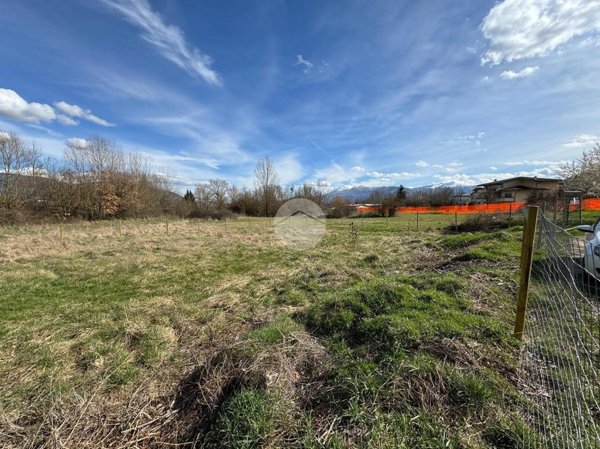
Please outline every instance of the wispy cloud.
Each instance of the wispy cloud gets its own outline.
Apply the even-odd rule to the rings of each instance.
[[[158,13],[153,11],[147,0],[102,0],[106,4],[121,13],[128,21],[142,30],[141,37],[154,46],[161,55],[194,76],[200,76],[211,85],[222,85],[222,80],[219,74],[211,68],[212,62],[211,58],[196,48],[188,44],[181,29],[173,25],[166,24]]]
[[[429,166],[429,163],[425,161],[421,160],[419,162],[418,160],[415,164],[417,167],[424,168]]]
[[[367,173],[367,176],[375,178],[382,180],[402,180],[411,179],[420,175],[418,173],[408,172],[385,172],[373,171]]]
[[[530,67],[527,67],[521,70],[516,72],[512,70],[503,71],[500,75],[501,78],[506,79],[514,79],[527,77],[532,75],[539,70],[539,66],[534,66]]]
[[[72,105],[60,100],[60,102],[53,103],[55,108],[64,114],[59,117],[59,121],[64,124],[74,125],[78,123],[74,118],[77,118],[89,121],[96,124],[107,127],[114,125],[103,119],[93,114],[90,110],[84,109],[76,105]]]
[[[598,0],[571,0],[567,1],[557,0],[506,0],[496,4],[482,22],[481,28],[484,35],[489,41],[489,48],[481,59],[482,64],[496,65],[500,63],[547,55],[570,41],[577,36],[600,30],[600,4]]]
[[[304,73],[308,73],[313,69],[314,65],[313,63],[308,60],[304,59],[304,58],[301,54],[297,54],[299,55],[296,55],[296,63],[293,65],[297,66],[300,65],[304,67]]]
[[[594,145],[600,143],[600,136],[591,134],[581,134],[576,136],[568,142],[563,145],[568,148],[581,149],[586,149],[590,148]]]
[[[442,174],[434,175],[434,178],[437,179],[436,185],[449,185],[472,186],[498,179],[504,179],[519,176],[525,176],[532,177],[536,176],[541,177],[556,177],[557,175],[554,168],[546,167],[541,167],[530,170],[526,170],[514,172],[503,172],[483,173],[467,174],[463,173],[449,174]]]
[[[503,165],[510,166],[519,166],[523,165],[534,166],[559,166],[569,162],[565,160],[559,161],[537,160],[521,160],[519,161],[508,161]]]

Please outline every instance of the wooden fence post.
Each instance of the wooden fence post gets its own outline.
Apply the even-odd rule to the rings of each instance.
[[[416,231],[420,230],[419,229],[419,212],[417,209],[416,216]]]
[[[524,228],[521,254],[520,275],[520,280],[519,293],[514,331],[514,336],[522,341],[527,305],[530,277],[532,266],[534,240],[536,231],[539,208],[536,206],[529,206],[526,224]]]
[[[512,204],[513,203],[509,204],[509,221],[513,220],[512,219]]]
[[[455,211],[455,232],[458,232],[458,214],[456,210]]]
[[[60,239],[61,243],[63,241],[64,231],[64,226],[61,222],[60,225]]]

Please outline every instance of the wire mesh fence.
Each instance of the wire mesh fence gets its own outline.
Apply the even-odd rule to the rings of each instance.
[[[533,430],[524,434],[521,448],[574,448],[581,449],[600,448],[600,386],[598,377],[600,361],[600,249],[594,239],[600,238],[600,222],[587,240],[576,238],[567,231],[554,224],[542,214],[538,222],[538,231],[531,278],[528,312],[520,364],[520,377],[526,400],[528,427]]]

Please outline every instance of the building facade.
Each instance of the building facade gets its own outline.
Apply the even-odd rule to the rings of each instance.
[[[530,177],[515,177],[512,178],[485,183],[478,185],[471,194],[472,203],[478,204],[508,202],[524,202],[543,196],[549,196],[558,193],[562,185],[561,179]]]

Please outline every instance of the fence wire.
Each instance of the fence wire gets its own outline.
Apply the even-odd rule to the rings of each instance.
[[[528,448],[589,449],[600,448],[600,386],[598,377],[600,361],[600,256],[596,257],[594,244],[590,241],[577,238],[545,218],[542,213],[539,219],[536,245],[532,270],[528,311],[519,373],[526,400],[527,427],[531,430],[524,433],[521,447]]]

